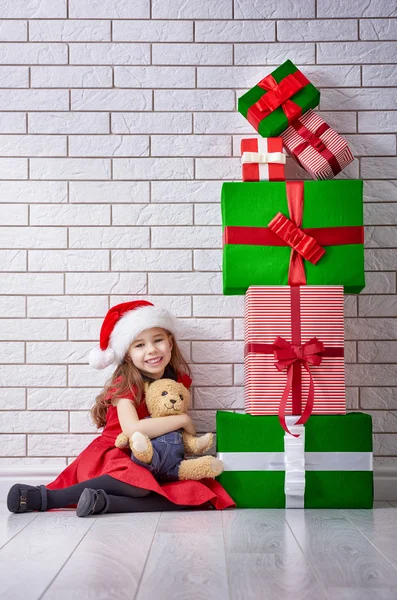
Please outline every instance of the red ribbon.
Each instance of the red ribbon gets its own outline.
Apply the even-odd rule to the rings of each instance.
[[[298,70],[293,73],[289,74],[278,83],[270,73],[256,85],[267,91],[260,99],[249,108],[247,115],[247,119],[252,126],[258,131],[259,123],[280,106],[285,114],[289,124],[300,117],[302,113],[302,108],[289,99],[311,82]]]
[[[289,395],[292,389],[292,414],[301,415],[296,424],[305,424],[312,413],[314,404],[315,393],[314,382],[310,366],[320,366],[323,357],[344,357],[344,347],[324,347],[323,343],[315,337],[302,345],[301,336],[300,287],[291,287],[291,343],[278,336],[272,344],[250,343],[245,345],[245,355],[250,353],[269,354],[274,353],[276,368],[280,371],[287,369],[287,382],[280,403],[278,413],[281,425],[286,432],[296,437],[300,435],[290,433],[286,423],[286,407]],[[302,413],[301,381],[301,365],[309,373],[309,390],[304,409]]]
[[[335,176],[342,170],[334,154],[328,149],[320,138],[321,135],[331,127],[324,121],[313,133],[299,120],[291,124],[300,136],[306,141],[302,142],[292,150],[292,153],[301,165],[298,157],[309,145],[319,152],[329,164]]]

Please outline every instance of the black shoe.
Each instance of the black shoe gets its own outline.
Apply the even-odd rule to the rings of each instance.
[[[110,500],[104,489],[97,489],[85,488],[82,493],[79,499],[76,510],[76,515],[79,517],[86,517],[88,516],[106,513],[110,504]]]
[[[36,511],[47,511],[47,489],[44,485],[34,486],[23,484],[15,484],[9,490],[7,498],[7,507],[10,512],[17,513]],[[30,497],[28,492],[32,490],[40,492],[41,502],[36,492],[34,495],[30,492]],[[38,507],[38,501],[40,504]]]

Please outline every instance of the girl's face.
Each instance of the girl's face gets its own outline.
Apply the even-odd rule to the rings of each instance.
[[[153,379],[159,379],[163,376],[165,368],[170,361],[172,348],[173,347],[172,338],[165,329],[155,327],[145,330],[138,335],[129,348],[128,353],[134,365],[144,374]]]

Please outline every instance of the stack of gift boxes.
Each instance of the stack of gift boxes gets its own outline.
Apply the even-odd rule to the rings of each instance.
[[[373,502],[372,435],[371,416],[358,412],[346,414],[343,311],[344,293],[357,294],[364,288],[363,191],[362,180],[332,179],[354,159],[348,144],[312,110],[319,104],[320,93],[291,61],[287,61],[239,98],[238,109],[262,137],[241,140],[243,182],[223,183],[221,201],[224,242],[223,257],[223,294],[245,294],[244,341],[245,414],[223,411],[217,412],[217,451],[226,468],[219,479],[240,508],[371,508]],[[284,148],[316,181],[286,181],[284,170],[286,159]]]

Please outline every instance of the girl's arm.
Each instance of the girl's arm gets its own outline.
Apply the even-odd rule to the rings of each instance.
[[[129,399],[121,398],[111,402],[117,407],[118,418],[123,432],[129,437],[134,433],[138,431],[146,435],[150,438],[154,438],[176,430],[182,428],[192,435],[196,434],[195,428],[190,417],[186,414],[172,416],[160,417],[148,419],[139,419],[137,412],[133,404]]]

